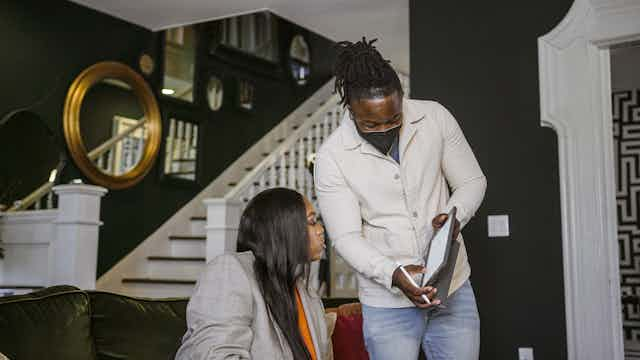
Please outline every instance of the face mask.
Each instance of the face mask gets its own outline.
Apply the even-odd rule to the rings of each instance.
[[[359,129],[356,124],[356,128],[360,136],[368,142],[383,154],[386,155],[388,154],[395,140],[399,137],[399,133],[401,125],[392,128],[385,131],[375,132],[364,132]]]

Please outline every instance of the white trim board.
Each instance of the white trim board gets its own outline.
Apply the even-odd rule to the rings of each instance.
[[[640,39],[640,0],[576,0],[567,15],[552,31],[538,39],[541,118],[542,126],[551,127],[557,132],[558,140],[561,193],[563,254],[568,360],[624,359],[623,349],[616,219],[614,158],[613,153],[609,46]]]

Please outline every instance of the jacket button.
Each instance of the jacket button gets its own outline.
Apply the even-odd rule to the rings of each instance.
[[[414,218],[417,218],[418,216],[418,214],[415,210],[412,215],[413,215]]]
[[[396,180],[400,179],[400,175],[399,174],[395,174],[394,177],[395,181]]]

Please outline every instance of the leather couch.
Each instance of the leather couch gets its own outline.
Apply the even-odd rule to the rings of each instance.
[[[186,329],[186,307],[188,302],[187,298],[163,299],[145,299],[98,291],[84,291],[74,287],[65,285],[51,287],[25,295],[0,297],[0,352],[12,360],[70,360],[173,359]],[[328,312],[334,312],[338,314],[333,337],[334,359],[368,359],[362,337],[362,321],[359,304],[346,304],[354,299],[334,300],[325,303]]]

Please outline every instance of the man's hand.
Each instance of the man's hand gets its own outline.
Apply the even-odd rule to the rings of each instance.
[[[440,304],[439,300],[434,301],[429,304],[425,302],[421,295],[424,294],[431,300],[435,296],[437,289],[430,286],[424,287],[422,288],[414,286],[404,275],[399,267],[395,269],[392,278],[392,285],[398,287],[418,308],[428,308],[432,306]],[[411,276],[425,272],[424,271],[424,267],[419,265],[407,265],[403,267]]]
[[[448,214],[440,214],[433,218],[432,223],[433,228],[436,230],[440,229],[448,219]],[[455,218],[453,237],[454,240],[457,240],[458,236],[460,232],[460,222],[456,219]]]

